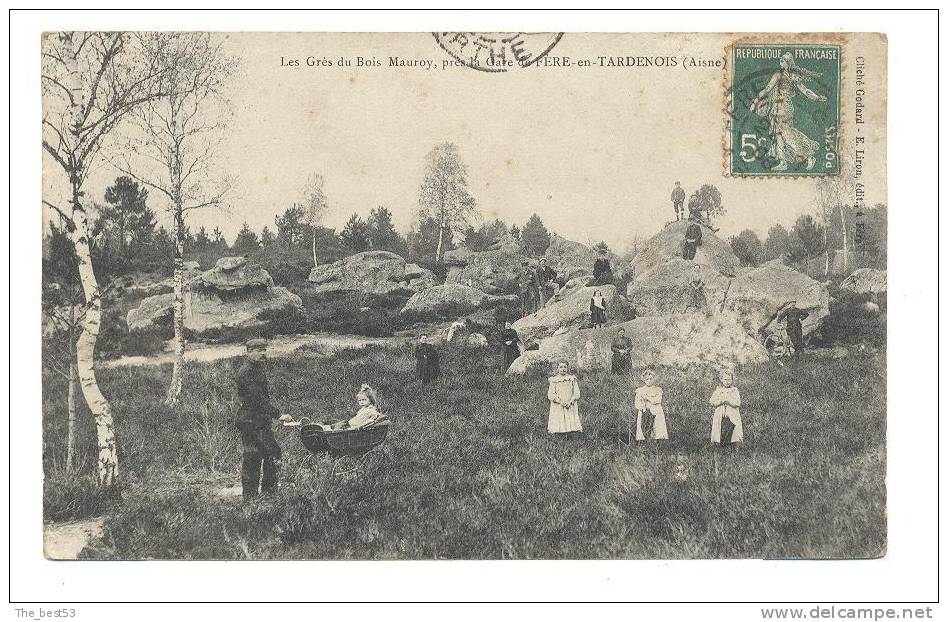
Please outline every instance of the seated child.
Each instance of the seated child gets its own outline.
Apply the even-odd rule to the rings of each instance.
[[[720,384],[711,395],[709,402],[714,409],[712,417],[711,430],[711,443],[720,445],[739,443],[743,442],[743,431],[740,411],[741,399],[738,387],[732,386],[733,378],[733,373],[730,369],[724,368],[720,372]]]
[[[351,429],[357,429],[366,427],[376,423],[386,417],[377,410],[377,394],[369,385],[363,384],[356,396],[359,409],[355,415],[349,419],[330,424],[318,424],[323,431]]]
[[[637,412],[636,427],[636,441],[644,441],[650,435],[653,440],[668,440],[668,435],[664,411],[662,407],[662,389],[655,384],[656,373],[651,368],[643,370],[641,377],[645,386],[638,387],[635,391],[634,405]]]

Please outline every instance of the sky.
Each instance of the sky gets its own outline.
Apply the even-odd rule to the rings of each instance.
[[[551,231],[582,242],[604,241],[622,250],[634,236],[651,236],[674,216],[669,196],[677,179],[689,193],[705,182],[719,187],[727,213],[718,223],[724,236],[750,228],[763,237],[775,222],[789,227],[801,212],[815,213],[813,179],[735,179],[723,175],[724,77],[722,68],[576,67],[576,59],[616,56],[684,56],[715,60],[724,58],[725,35],[564,35],[550,55],[571,57],[573,66],[516,68],[506,73],[488,73],[461,66],[441,69],[442,60],[451,60],[428,33],[374,34],[303,33],[287,34],[230,33],[224,48],[242,61],[229,93],[234,112],[219,150],[219,169],[239,182],[225,211],[207,210],[190,214],[190,229],[220,227],[230,242],[244,221],[259,232],[264,225],[274,228],[274,216],[292,205],[309,175],[322,174],[330,208],[323,224],[340,229],[354,212],[365,218],[371,209],[382,204],[393,212],[396,228],[405,233],[414,220],[426,153],[440,141],[454,142],[468,168],[470,189],[484,218],[521,224],[536,212]],[[869,113],[871,147],[864,167],[868,202],[885,202],[884,96]],[[88,181],[87,193],[98,201],[118,172],[103,162]],[[55,199],[64,195],[65,178],[46,158],[45,193]],[[390,57],[434,62],[436,69],[388,66]],[[306,57],[332,59],[334,67],[307,67]],[[378,61],[382,66],[357,68],[357,56]],[[352,60],[353,66],[337,66],[340,55]],[[844,72],[843,108],[847,108],[846,76]],[[300,67],[284,66],[292,59],[300,59]],[[162,208],[156,192],[151,206]]]

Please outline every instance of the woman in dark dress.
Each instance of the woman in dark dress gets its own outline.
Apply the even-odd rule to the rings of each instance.
[[[426,385],[435,380],[440,376],[440,365],[438,352],[432,344],[428,342],[423,335],[419,340],[415,349],[416,367],[417,373],[422,385]]]
[[[501,335],[503,362],[503,371],[506,371],[510,366],[520,355],[520,340],[518,334],[509,321],[505,323],[505,328],[502,332]]]
[[[602,327],[606,322],[606,305],[600,290],[596,290],[590,302],[591,322],[592,327],[602,328]]]

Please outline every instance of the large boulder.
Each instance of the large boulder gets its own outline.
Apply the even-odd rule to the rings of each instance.
[[[198,288],[202,289],[213,290],[224,293],[257,289],[267,290],[273,286],[273,280],[267,271],[257,263],[248,261],[246,257],[223,257],[218,260],[213,268],[201,274],[197,281]]]
[[[522,242],[509,233],[506,233],[489,246],[488,250],[499,250],[516,254],[523,254],[524,248]]]
[[[840,283],[840,289],[858,295],[867,295],[874,296],[887,293],[887,272],[884,270],[880,270],[869,268],[861,268],[856,270]]]
[[[654,268],[628,284],[626,291],[626,295],[638,316],[684,312],[691,301],[692,289],[690,283],[693,276],[692,269],[694,265],[698,265],[700,278],[703,282],[709,310],[719,310],[730,279],[724,276],[712,267],[702,264],[696,264],[680,258],[672,258],[665,263]]]
[[[624,328],[633,345],[632,355],[633,367],[640,367],[652,365],[684,368],[692,364],[729,365],[766,361],[768,356],[764,347],[728,318],[697,313],[642,317],[604,329],[575,330],[549,337],[541,342],[538,350],[526,352],[509,367],[507,374],[519,374],[536,367],[547,369],[558,361],[567,361],[577,369],[586,370],[611,369],[611,342],[620,327]]]
[[[657,234],[650,239],[636,255],[632,261],[635,279],[641,278],[650,271],[676,258],[682,258],[682,245],[689,222],[684,221],[669,223]],[[694,262],[707,266],[724,275],[735,275],[740,265],[740,263],[728,243],[715,235],[710,229],[702,226],[702,244],[697,249]]]
[[[465,285],[451,284],[444,284],[435,286],[421,291],[411,296],[400,313],[406,314],[459,316],[472,311],[505,303],[513,303],[518,301],[518,297],[514,295],[504,296],[495,296]]]
[[[138,307],[130,310],[127,315],[126,320],[129,331],[131,332],[163,327],[171,324],[172,318],[174,297],[174,293],[165,293],[145,298],[141,301]]]
[[[825,317],[829,315],[829,292],[826,285],[785,265],[777,259],[755,268],[741,270],[726,289],[724,297],[723,311],[734,318],[748,333],[755,334],[787,303],[794,302],[796,307],[809,313],[803,324],[804,334],[809,334],[817,329]]]
[[[270,275],[260,266],[241,257],[220,259],[212,269],[192,279],[184,295],[184,327],[199,337],[224,329],[254,329],[268,326],[287,318],[300,316],[304,312],[301,299],[283,287],[273,287]],[[173,292],[144,298],[138,307],[128,312],[126,319],[129,330],[136,331],[166,327],[171,324],[174,299]]]
[[[514,322],[513,327],[524,341],[542,339],[558,332],[577,330],[589,324],[590,318],[590,301],[595,291],[600,290],[605,301],[608,320],[615,322],[615,316],[616,289],[614,285],[592,287],[580,287],[573,290],[560,299],[552,300],[534,315],[529,315]]]
[[[544,256],[548,263],[557,273],[558,279],[561,283],[584,276],[591,278],[595,262],[599,255],[597,251],[581,243],[553,234],[549,245]],[[608,256],[615,277],[619,279],[625,271],[618,256],[609,251]]]
[[[405,260],[397,254],[386,251],[366,251],[345,258],[331,264],[326,264],[314,267],[309,276],[309,281],[315,284],[315,293],[330,293],[354,291],[376,294],[403,294],[408,295],[431,286],[436,280],[432,273],[414,264],[406,264]]]
[[[253,289],[236,298],[232,296],[223,298],[207,290],[193,291],[190,297],[186,299],[184,327],[198,336],[223,329],[247,329],[264,327],[284,317],[297,317],[303,313],[302,301],[297,295],[282,287],[273,287],[267,290]]]
[[[525,257],[517,252],[511,252],[507,250],[491,250],[482,252],[454,253],[451,257],[451,265],[445,283],[465,285],[490,294],[504,294],[518,291],[525,261]]]

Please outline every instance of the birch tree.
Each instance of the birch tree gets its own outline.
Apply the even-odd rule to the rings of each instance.
[[[74,245],[85,306],[82,324],[75,346],[76,372],[81,390],[95,421],[97,440],[97,480],[102,487],[110,487],[117,483],[119,468],[111,406],[98,385],[94,367],[94,354],[101,323],[101,291],[92,265],[85,185],[91,172],[101,165],[101,150],[115,128],[131,112],[156,95],[160,68],[156,58],[135,45],[129,34],[117,32],[64,32],[45,34],[42,41],[42,85],[43,103],[42,148],[66,177],[69,189],[68,206],[43,200],[46,206],[61,215]]]
[[[322,175],[314,174],[307,181],[300,194],[300,205],[303,211],[304,220],[311,227],[312,239],[312,255],[314,267],[318,265],[316,249],[317,228],[322,224],[324,216],[328,211],[328,202],[323,188],[324,184],[324,179]]]
[[[166,395],[166,404],[174,405],[180,396],[186,343],[184,332],[185,283],[184,274],[185,220],[188,213],[195,210],[221,206],[232,187],[232,181],[218,172],[216,158],[230,112],[229,102],[225,93],[228,82],[236,71],[237,61],[222,51],[223,39],[209,33],[144,33],[140,35],[142,46],[153,54],[161,69],[161,94],[143,105],[135,114],[121,155],[113,160],[116,167],[166,198],[172,226],[174,285],[173,322],[175,355],[171,382]]]
[[[419,206],[421,218],[429,217],[436,221],[439,227],[435,261],[442,264],[444,253],[444,238],[447,229],[457,231],[469,224],[476,213],[476,201],[468,190],[467,167],[460,159],[456,145],[448,141],[435,146],[427,155],[425,176],[419,191]]]
[[[828,238],[832,220],[838,212],[841,223],[841,239],[843,255],[843,272],[848,274],[849,246],[846,215],[850,199],[854,196],[855,184],[853,158],[840,151],[839,155],[840,173],[836,176],[817,177],[815,203],[821,214],[824,225],[824,244],[825,248],[824,271],[824,278],[828,277],[830,270],[830,244]]]

